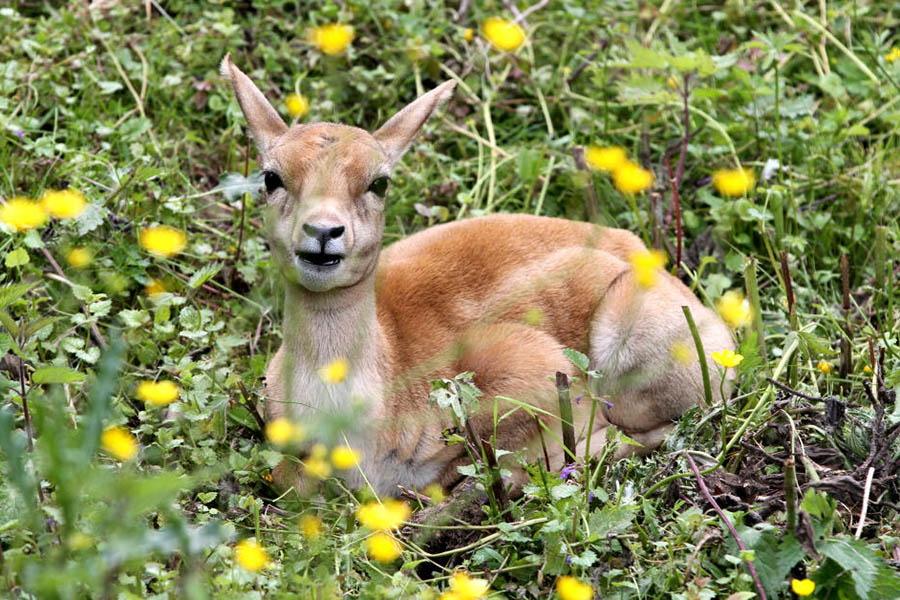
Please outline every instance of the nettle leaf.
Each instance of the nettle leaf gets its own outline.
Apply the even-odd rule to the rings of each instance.
[[[259,192],[264,183],[264,176],[262,171],[255,170],[247,178],[238,173],[227,173],[221,178],[219,184],[211,191],[223,193],[227,201],[232,201],[239,198],[248,193],[255,199],[259,196]]]
[[[13,284],[0,288],[0,308],[4,308],[28,292],[33,286],[33,284]]]
[[[72,383],[84,381],[85,375],[77,371],[63,367],[44,367],[35,371],[32,375],[32,381],[37,384],[64,383]]]
[[[615,534],[624,533],[630,526],[637,511],[637,507],[633,505],[606,505],[601,508],[592,512],[589,518],[589,525],[592,538],[601,539],[606,537],[611,534]]]
[[[119,317],[125,325],[126,327],[133,328],[141,327],[149,323],[150,318],[147,310],[123,310],[118,313]]]
[[[818,543],[817,547],[821,553],[849,571],[857,595],[862,598],[869,598],[878,578],[878,571],[886,567],[884,561],[873,552],[863,541],[845,536],[838,536],[830,539],[825,539]]]
[[[571,560],[571,564],[577,566],[584,567],[586,568],[592,566],[596,562],[597,558],[596,553],[591,550],[587,550],[579,556],[573,556]]]
[[[26,249],[20,247],[8,253],[5,259],[5,265],[7,268],[11,268],[24,265],[30,263],[30,258]]]
[[[83,236],[93,231],[104,222],[106,209],[95,203],[87,203],[83,212],[79,215],[75,221],[77,232],[79,236]]]
[[[198,288],[216,275],[221,270],[222,265],[218,263],[211,263],[205,265],[195,272],[190,278],[187,285],[193,289]]]
[[[566,348],[563,351],[564,356],[574,365],[582,371],[587,371],[589,367],[589,359],[585,354],[573,349]]]
[[[554,500],[558,500],[571,497],[581,490],[581,486],[573,484],[562,484],[551,488],[551,495]]]
[[[631,60],[628,66],[635,68],[657,68],[662,69],[666,67],[668,62],[666,55],[652,50],[643,46],[638,42],[632,39],[626,39],[626,44],[631,54]]]

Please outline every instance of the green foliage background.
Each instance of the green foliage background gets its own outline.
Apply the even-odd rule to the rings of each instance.
[[[0,591],[12,598],[437,597],[453,568],[464,567],[491,580],[494,597],[547,598],[558,575],[571,573],[593,584],[600,598],[751,598],[757,589],[744,565],[752,558],[769,597],[790,597],[789,581],[808,570],[820,598],[898,598],[898,484],[876,478],[868,522],[858,537],[859,494],[809,485],[824,473],[856,473],[876,439],[900,420],[896,399],[900,345],[894,287],[898,237],[900,62],[885,59],[897,41],[898,9],[888,2],[549,2],[525,17],[528,42],[512,54],[495,51],[478,34],[479,23],[489,15],[514,16],[505,4],[424,2],[148,2],[42,3],[11,1],[0,10],[0,195],[39,197],[45,189],[76,187],[91,203],[81,217],[21,234],[0,233],[0,353],[7,367],[0,374]],[[729,414],[691,412],[667,448],[648,459],[598,464],[592,486],[579,473],[528,487],[511,524],[487,514],[487,541],[438,557],[408,543],[401,560],[386,566],[368,560],[353,515],[357,500],[334,483],[310,501],[276,500],[265,478],[281,454],[266,445],[251,412],[266,362],[280,342],[280,293],[263,237],[255,166],[242,115],[217,66],[227,50],[287,118],[282,98],[295,90],[311,99],[310,120],[340,121],[372,129],[417,95],[456,73],[465,84],[398,167],[389,196],[386,244],[437,222],[496,212],[523,212],[597,221],[637,232],[674,258],[676,241],[667,164],[677,164],[685,127],[683,91],[688,89],[690,129],[680,189],[687,281],[710,303],[725,290],[744,287],[748,267],[758,282],[761,329],[741,337],[745,359]],[[784,457],[794,454],[815,554],[784,529],[785,513],[775,509],[754,525],[743,507],[728,511],[750,552],[740,550],[698,492],[681,453],[685,448],[726,472],[750,477],[754,447],[777,459],[757,463],[757,477],[780,476]],[[618,194],[606,176],[579,169],[572,150],[589,145],[621,145],[657,176],[654,188],[633,200]],[[771,159],[784,164],[745,198],[724,199],[708,184],[712,170],[742,164],[760,174]],[[173,259],[154,259],[137,245],[138,228],[163,223],[188,232],[188,251]],[[350,50],[327,58],[306,41],[307,28],[331,22],[352,23],[357,34]],[[142,444],[138,460],[120,464],[98,450],[99,431],[113,423],[126,426]],[[178,402],[164,409],[147,408],[133,396],[139,380],[176,378],[184,389]],[[834,429],[825,424],[823,403],[776,393],[768,374],[815,398],[837,396],[850,403],[848,418]],[[234,564],[233,542],[249,536],[261,541],[274,561],[257,575]],[[882,417],[863,390],[879,348],[885,351]],[[323,537],[306,541],[296,528],[299,514],[318,514],[326,523]],[[88,246],[96,260],[82,271],[65,265],[64,255],[74,246]],[[842,311],[840,255],[847,255],[850,310]],[[780,252],[789,266],[796,305],[790,314]],[[152,302],[142,291],[155,278],[171,291]],[[877,473],[890,475],[899,453],[890,444]],[[21,393],[31,408],[35,439],[30,452]],[[837,368],[845,330],[847,369]],[[827,469],[816,463],[823,447],[830,455]],[[830,375],[815,368],[822,360],[834,366]],[[733,440],[724,452],[719,444],[723,431]]]

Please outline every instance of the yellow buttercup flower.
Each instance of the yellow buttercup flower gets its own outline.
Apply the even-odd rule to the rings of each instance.
[[[559,596],[563,600],[590,600],[594,595],[592,586],[583,582],[572,576],[561,576],[556,583],[556,590]]]
[[[450,580],[450,589],[441,595],[440,600],[477,600],[484,597],[489,590],[489,582],[484,579],[473,578],[465,572],[459,571],[454,574]]]
[[[101,436],[101,447],[119,460],[126,461],[134,457],[138,449],[138,445],[136,440],[132,434],[124,427],[120,426],[112,426],[105,429]]]
[[[428,496],[433,504],[437,504],[443,501],[446,497],[445,493],[442,487],[438,483],[434,483],[427,486],[424,491],[425,495]]]
[[[357,518],[361,524],[371,529],[385,531],[399,527],[409,516],[411,512],[410,508],[407,503],[392,499],[387,499],[382,502],[371,502],[361,506],[357,510]]]
[[[92,252],[88,249],[83,247],[77,247],[71,249],[66,255],[66,260],[70,266],[79,269],[86,267],[92,262],[93,256]]]
[[[743,355],[736,353],[729,349],[725,349],[718,352],[712,352],[711,355],[715,362],[727,368],[735,367],[741,363],[744,358]]]
[[[70,188],[62,191],[51,190],[46,192],[43,196],[41,201],[47,213],[56,218],[62,219],[75,218],[83,212],[87,204],[84,195],[80,191]]]
[[[628,258],[632,268],[632,272],[638,285],[646,289],[651,288],[657,284],[659,279],[659,271],[665,264],[666,260],[665,256],[661,251],[655,250],[645,250],[631,253]]]
[[[310,105],[308,100],[303,94],[290,93],[285,99],[285,105],[291,117],[300,118],[304,117],[308,113]]]
[[[266,423],[265,434],[267,440],[275,444],[280,445],[297,444],[305,438],[306,430],[301,425],[295,424],[288,419],[280,417]]]
[[[793,592],[798,596],[809,596],[815,591],[815,583],[811,580],[807,578],[801,580],[795,579],[791,579],[791,587]]]
[[[867,374],[872,374],[873,372],[870,366],[866,365],[863,368],[863,372]]]
[[[165,406],[177,399],[180,393],[180,388],[174,382],[167,380],[157,382],[149,381],[144,381],[139,384],[136,390],[136,394],[140,400],[148,404],[156,406]]]
[[[717,301],[716,306],[718,313],[727,324],[735,330],[750,323],[752,316],[752,310],[749,302],[740,291],[731,290],[727,292]]]
[[[23,231],[37,227],[45,223],[48,217],[46,210],[41,203],[35,202],[21,196],[12,198],[4,205],[0,206],[0,220],[15,231]]]
[[[627,154],[624,148],[617,146],[607,147],[589,146],[585,151],[585,161],[593,168],[606,172],[613,172],[618,168],[628,162]]]
[[[820,360],[816,366],[816,368],[822,372],[827,375],[832,372],[832,365],[824,360]]]
[[[755,183],[755,177],[754,172],[746,168],[742,167],[741,168],[729,170],[725,169],[715,171],[712,176],[712,181],[716,189],[723,195],[736,197],[745,195],[748,191],[752,189]]]
[[[145,287],[145,295],[152,297],[166,292],[167,290],[164,284],[159,280],[155,279],[151,279],[149,283]]]
[[[299,521],[299,528],[302,535],[309,540],[313,540],[318,538],[322,535],[323,531],[322,521],[316,515],[304,514]]]
[[[348,25],[335,23],[317,27],[311,30],[310,35],[310,41],[317,46],[320,51],[328,55],[337,55],[344,51],[352,42],[354,38],[354,30],[352,26]]]
[[[466,28],[463,33],[463,37],[466,42],[470,42],[473,40],[474,36],[474,32],[472,28]]]
[[[324,479],[330,476],[332,472],[331,465],[326,459],[328,452],[326,447],[321,444],[317,444],[312,447],[309,455],[304,462],[304,472],[308,475],[318,479]]]
[[[900,48],[894,47],[891,52],[885,55],[884,58],[887,62],[894,62],[900,58]]]
[[[670,355],[675,361],[683,365],[687,365],[691,363],[695,360],[695,348],[680,340],[676,340],[670,347]]]
[[[167,258],[174,256],[183,251],[186,246],[186,235],[180,230],[167,226],[156,226],[142,229],[139,234],[139,242],[142,247],[149,252],[156,255]]]
[[[526,38],[524,29],[516,23],[497,17],[491,17],[482,22],[482,32],[486,39],[496,48],[503,51],[513,51],[522,45]]]
[[[331,453],[331,458],[333,466],[340,470],[346,470],[356,467],[361,459],[361,453],[347,446],[336,446]]]
[[[387,563],[394,561],[400,555],[402,550],[400,544],[389,534],[381,532],[377,532],[368,538],[367,543],[367,551],[370,557],[380,562]]]
[[[613,182],[616,188],[621,192],[625,194],[636,194],[644,191],[650,187],[654,181],[653,174],[636,163],[630,161],[626,161],[615,169],[613,173]]]
[[[235,546],[235,557],[238,563],[247,570],[254,572],[259,572],[269,564],[269,558],[267,553],[263,547],[255,541],[251,540],[242,540]]]
[[[334,384],[343,382],[347,375],[349,368],[349,364],[344,358],[338,358],[319,369],[319,375],[323,382],[327,384]]]

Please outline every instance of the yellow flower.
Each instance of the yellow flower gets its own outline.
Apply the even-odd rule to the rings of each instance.
[[[165,406],[177,399],[180,393],[180,389],[174,382],[167,380],[157,382],[149,381],[144,381],[139,384],[136,390],[136,394],[144,403],[156,406]]]
[[[265,435],[267,440],[275,444],[280,445],[296,444],[303,440],[306,434],[305,429],[300,425],[295,424],[286,418],[280,417],[268,422],[265,428]]]
[[[368,538],[367,543],[367,553],[374,559],[380,562],[387,563],[391,562],[401,555],[401,545],[389,534],[381,532],[377,532]]]
[[[619,146],[606,147],[590,146],[585,151],[585,160],[593,168],[606,172],[613,172],[628,161],[625,149]]]
[[[900,48],[894,47],[889,54],[885,55],[884,58],[887,62],[893,62],[900,58]]]
[[[718,352],[712,352],[711,355],[715,362],[727,368],[735,367],[741,363],[744,358],[743,355],[736,353],[729,349],[725,349]]]
[[[806,578],[801,580],[795,579],[791,579],[791,587],[794,593],[798,596],[810,596],[813,592],[815,588],[815,584],[811,579]]]
[[[138,445],[136,440],[132,434],[124,427],[120,426],[112,426],[105,429],[101,436],[101,444],[103,449],[118,459],[123,461],[127,461],[134,457],[138,449]]]
[[[317,539],[323,532],[323,528],[321,519],[314,515],[306,514],[301,517],[299,523],[299,528],[302,535],[309,540]]]
[[[75,268],[81,269],[89,265],[92,261],[93,257],[92,253],[89,249],[82,247],[77,247],[71,249],[66,255],[66,259],[69,265]]]
[[[425,495],[428,496],[433,504],[437,504],[443,501],[446,497],[443,488],[439,484],[435,483],[426,487],[424,491]]]
[[[46,192],[41,199],[45,211],[55,218],[64,219],[72,218],[76,217],[82,213],[86,207],[86,201],[83,194],[77,190],[70,188],[65,190],[59,191],[51,190]]]
[[[673,359],[680,364],[687,365],[693,362],[695,358],[695,349],[683,341],[677,340],[670,345],[670,354]]]
[[[526,38],[524,29],[519,25],[513,22],[497,17],[491,17],[482,22],[482,33],[494,47],[502,51],[511,51],[516,49],[523,44]]]
[[[873,372],[870,366],[866,365],[863,368],[863,372],[867,374],[872,374]]]
[[[590,600],[593,596],[593,589],[591,585],[582,582],[572,576],[562,576],[557,581],[556,586],[556,590],[559,596],[563,600]]]
[[[30,200],[24,197],[14,197],[0,208],[0,220],[15,231],[24,231],[41,225],[47,220],[48,216],[42,204]]]
[[[657,250],[645,250],[631,253],[628,258],[632,268],[632,272],[638,285],[646,289],[651,288],[657,284],[659,277],[659,270],[665,265],[666,259],[664,254]]]
[[[331,466],[326,459],[327,455],[327,448],[321,444],[315,444],[310,451],[310,456],[304,462],[304,472],[308,475],[320,479],[324,479],[330,476],[332,471]]]
[[[400,526],[409,516],[411,511],[409,506],[404,502],[393,499],[387,499],[382,502],[371,502],[361,506],[357,510],[357,519],[365,526],[371,529],[385,531],[393,529]]]
[[[630,161],[626,161],[615,169],[613,173],[613,182],[616,188],[621,192],[627,194],[634,194],[639,193],[649,188],[654,183],[654,178],[652,173],[635,163]]]
[[[334,384],[343,382],[346,378],[349,367],[348,362],[342,358],[338,358],[319,369],[319,375],[323,382],[327,384]]]
[[[816,368],[822,372],[827,375],[832,372],[832,365],[824,360],[820,360],[817,365]]]
[[[474,32],[472,28],[466,28],[463,33],[464,40],[467,42],[471,42],[473,40],[474,36]]]
[[[168,258],[176,255],[183,251],[186,245],[186,237],[183,231],[167,226],[157,226],[143,229],[139,232],[139,242],[142,247],[151,253],[163,257]]]
[[[450,580],[450,590],[441,595],[440,600],[477,600],[484,597],[489,590],[489,582],[483,579],[473,578],[464,572],[460,571],[454,574]]]
[[[742,196],[752,189],[755,183],[755,177],[754,172],[746,168],[742,167],[741,168],[729,170],[725,169],[715,171],[712,176],[712,181],[716,189],[722,194],[728,196]]]
[[[145,294],[151,297],[167,292],[165,285],[159,280],[155,279],[151,279],[149,283],[145,286]]]
[[[257,542],[250,540],[242,540],[235,546],[235,554],[237,562],[246,569],[253,572],[259,572],[269,564],[269,558],[264,548]]]
[[[308,100],[303,94],[290,93],[285,99],[285,105],[289,114],[293,117],[297,117],[302,118],[308,113],[310,105]]]
[[[348,25],[335,23],[317,27],[311,30],[310,35],[310,41],[318,47],[320,51],[328,55],[336,55],[342,52],[350,45],[354,38],[354,30],[352,26]]]
[[[735,330],[748,324],[752,317],[752,310],[749,301],[745,298],[741,292],[732,290],[725,293],[717,302],[716,307],[719,314],[726,323]]]
[[[331,459],[334,467],[340,470],[346,470],[355,467],[359,462],[361,458],[360,452],[347,446],[337,446],[332,450]]]

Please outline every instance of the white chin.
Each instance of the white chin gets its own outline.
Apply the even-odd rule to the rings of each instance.
[[[298,283],[309,291],[314,292],[325,292],[339,285],[339,276],[343,270],[343,261],[333,265],[315,265],[301,260],[297,260],[296,265]]]

